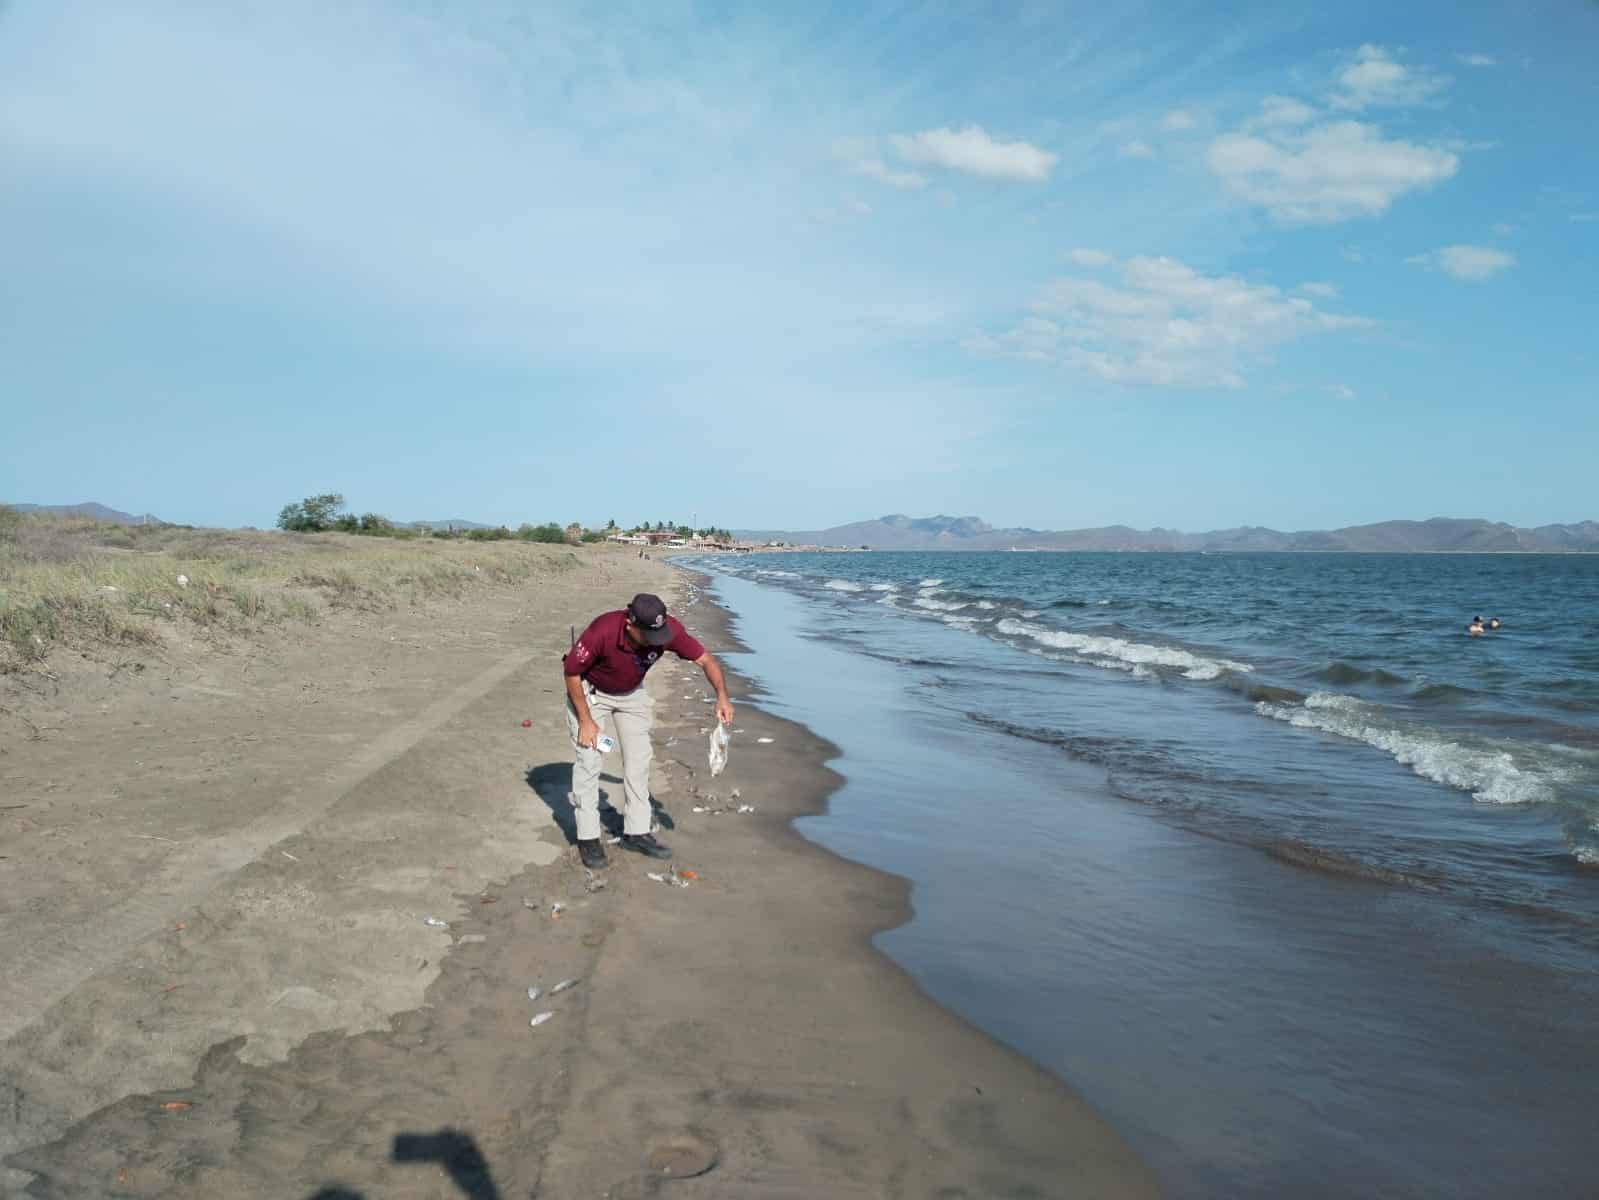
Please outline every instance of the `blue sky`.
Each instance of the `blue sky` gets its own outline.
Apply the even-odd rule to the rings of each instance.
[[[1396,517],[1483,516],[1526,525],[1597,517],[1599,285],[1599,5],[1579,0],[1526,4],[991,5],[533,6],[517,3],[99,3],[17,0],[0,12],[0,348],[6,439],[0,499],[55,503],[90,499],[191,523],[270,525],[282,503],[326,489],[396,518],[689,520],[745,527],[815,528],[890,512],[978,514],[1000,525],[1320,528]]]

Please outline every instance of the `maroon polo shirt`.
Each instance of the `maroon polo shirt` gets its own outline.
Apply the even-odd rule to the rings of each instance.
[[[695,661],[705,654],[704,647],[686,631],[681,622],[668,614],[666,620],[674,636],[670,642],[660,647],[647,646],[637,649],[629,642],[626,632],[627,615],[624,609],[600,615],[585,629],[571,649],[563,657],[564,675],[581,676],[599,690],[615,695],[630,693],[642,684],[648,670],[668,651],[686,660]]]

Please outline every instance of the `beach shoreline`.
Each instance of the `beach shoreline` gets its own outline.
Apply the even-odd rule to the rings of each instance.
[[[836,750],[802,727],[760,711],[756,689],[736,679],[739,730],[726,774],[707,780],[703,742],[710,719],[698,670],[672,660],[658,669],[655,789],[677,865],[699,876],[683,889],[649,879],[659,865],[612,850],[606,889],[591,893],[561,826],[568,761],[555,662],[569,627],[647,587],[680,596],[672,605],[714,652],[735,647],[736,627],[693,578],[657,562],[611,554],[554,586],[542,584],[473,612],[491,642],[528,632],[524,646],[436,656],[456,677],[413,680],[409,698],[455,696],[363,772],[315,763],[327,793],[287,835],[259,843],[156,930],[115,953],[0,1044],[0,1077],[11,1089],[4,1163],[36,1195],[456,1195],[488,1177],[503,1194],[647,1196],[664,1184],[692,1195],[1157,1195],[1156,1183],[1112,1129],[1053,1076],[937,1004],[871,941],[910,916],[907,882],[839,857],[802,837],[792,820],[822,811],[839,778],[826,764]],[[578,986],[534,1003],[525,992],[564,977]],[[329,726],[349,699],[328,679]],[[21,782],[27,764],[12,754],[5,779]],[[371,639],[401,635],[374,619]],[[189,700],[228,709],[238,697]]]

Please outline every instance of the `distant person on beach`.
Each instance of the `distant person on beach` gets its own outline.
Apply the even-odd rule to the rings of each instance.
[[[653,703],[644,686],[646,672],[668,651],[701,667],[716,695],[715,716],[724,725],[733,722],[733,712],[720,665],[666,608],[661,598],[651,594],[638,594],[626,608],[595,617],[563,657],[568,725],[575,751],[571,800],[576,811],[577,842],[583,866],[593,869],[607,866],[598,805],[602,754],[596,747],[602,720],[611,717],[622,759],[625,799],[623,847],[657,859],[671,858],[671,851],[653,836],[649,783],[652,748]]]
[[[1473,617],[1467,628],[1468,635],[1475,636],[1481,635],[1484,631],[1483,619],[1478,615]]]

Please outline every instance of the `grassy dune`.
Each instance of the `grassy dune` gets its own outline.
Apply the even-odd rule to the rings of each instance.
[[[333,533],[305,534],[102,524],[82,518],[17,513],[0,508],[0,671],[13,671],[43,662],[55,647],[91,650],[157,644],[180,627],[219,634],[248,632],[277,622],[315,623],[331,608],[373,609],[458,595],[468,588],[512,584],[564,570],[596,551],[515,541],[474,542],[427,539],[395,541]]]

